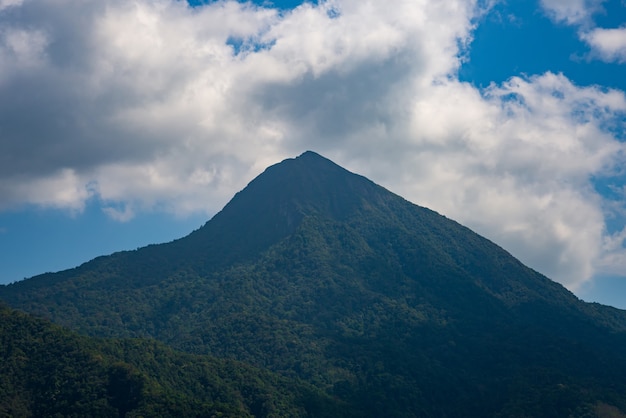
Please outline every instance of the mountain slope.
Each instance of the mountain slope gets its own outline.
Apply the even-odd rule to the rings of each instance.
[[[498,246],[453,221],[410,202],[310,151],[270,167],[240,192],[214,218],[188,236],[173,242],[99,258],[74,269],[38,277],[0,288],[0,297],[11,305],[91,335],[153,337],[181,350],[230,358],[307,381],[352,405],[355,412],[365,416],[564,416],[591,413],[607,402],[626,411],[626,385],[621,377],[626,374],[626,314],[622,311],[582,302],[563,287],[528,268]]]

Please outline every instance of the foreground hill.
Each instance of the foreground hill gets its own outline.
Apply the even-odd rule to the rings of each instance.
[[[42,320],[0,305],[0,417],[47,417],[51,416],[80,417],[154,416],[165,417],[203,417],[216,416],[243,417],[262,416],[285,417],[314,415],[333,416],[336,411],[342,414],[342,406],[308,385],[247,366],[238,362],[180,353],[153,341],[141,340],[105,340],[83,337]]]
[[[241,191],[214,218],[188,236],[173,242],[101,257],[72,270],[40,276],[0,288],[0,297],[12,306],[45,317],[70,328],[92,336],[152,337],[180,350],[237,360],[292,378],[302,379],[349,405],[352,413],[364,416],[601,416],[626,411],[626,312],[580,301],[562,286],[526,267],[498,246],[453,221],[410,202],[310,151],[298,157],[272,166]]]

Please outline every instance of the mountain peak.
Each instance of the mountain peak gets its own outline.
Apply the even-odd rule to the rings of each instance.
[[[304,152],[299,156],[295,158],[316,158],[320,159],[327,160],[327,159],[323,157],[319,154],[313,151],[309,150],[308,150]]]
[[[266,173],[270,173],[276,170],[294,171],[307,170],[330,170],[336,173],[350,174],[354,175],[329,159],[313,151],[308,150],[294,158],[288,158],[267,168],[264,172],[252,181],[253,182],[260,178],[264,177]],[[307,173],[315,176],[319,174],[319,172],[309,172]],[[286,172],[281,173],[286,175]]]
[[[268,168],[260,175],[250,182],[247,187],[235,196],[222,212],[228,212],[235,206],[255,207],[256,211],[269,211],[276,215],[298,217],[313,213],[326,217],[344,218],[359,206],[359,203],[375,190],[379,192],[383,189],[364,177],[350,172],[324,157],[312,151],[307,151],[297,157],[285,160]]]
[[[359,209],[365,201],[372,201],[376,195],[391,193],[362,176],[352,173],[313,151],[306,151],[297,157],[286,159],[269,167],[232,198],[230,202],[203,227],[192,235],[202,241],[204,236],[220,237],[219,243],[206,243],[205,250],[220,252],[222,248],[233,247],[238,249],[238,257],[250,256],[278,241],[294,231],[305,216],[312,215],[335,219],[345,219]]]
[[[342,168],[329,159],[311,150],[307,150],[298,156],[292,159],[297,160],[302,163],[313,164],[329,164],[340,168]],[[284,161],[291,160],[288,159]]]

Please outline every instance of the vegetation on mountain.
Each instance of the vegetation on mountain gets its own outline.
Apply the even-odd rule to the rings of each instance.
[[[0,288],[0,297],[12,306],[43,317],[84,334],[100,337],[139,338],[143,340],[109,340],[107,355],[122,362],[112,375],[133,381],[138,372],[146,385],[158,378],[172,383],[173,370],[181,370],[180,362],[168,368],[159,356],[136,358],[142,351],[166,350],[163,346],[142,339],[151,338],[188,353],[175,356],[212,356],[214,370],[231,363],[244,370],[239,376],[254,377],[266,395],[281,400],[274,411],[291,416],[381,416],[396,417],[465,416],[533,417],[606,416],[626,410],[626,312],[580,301],[563,287],[528,268],[498,246],[457,223],[427,209],[415,205],[309,151],[300,157],[269,167],[202,228],[177,241],[101,257],[72,270],[40,276]],[[187,405],[206,405],[201,391],[188,391],[197,386],[199,373],[185,375],[187,392],[166,399],[184,399]],[[257,416],[252,400],[244,402],[233,396],[219,399],[222,404]],[[286,393],[280,381],[304,382]],[[130,343],[144,347],[121,357]],[[179,387],[155,380],[163,388]],[[154,408],[147,416],[159,416]]]

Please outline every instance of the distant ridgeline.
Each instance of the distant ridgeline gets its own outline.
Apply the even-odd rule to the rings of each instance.
[[[2,353],[9,360],[0,366],[0,416],[185,416],[434,417],[626,417],[626,311],[581,301],[560,285],[524,266],[506,251],[458,223],[408,201],[314,153],[308,152],[267,168],[201,228],[176,241],[101,257],[70,270],[39,276],[0,288],[0,298],[11,307],[2,308]],[[55,326],[29,315],[50,319]]]

